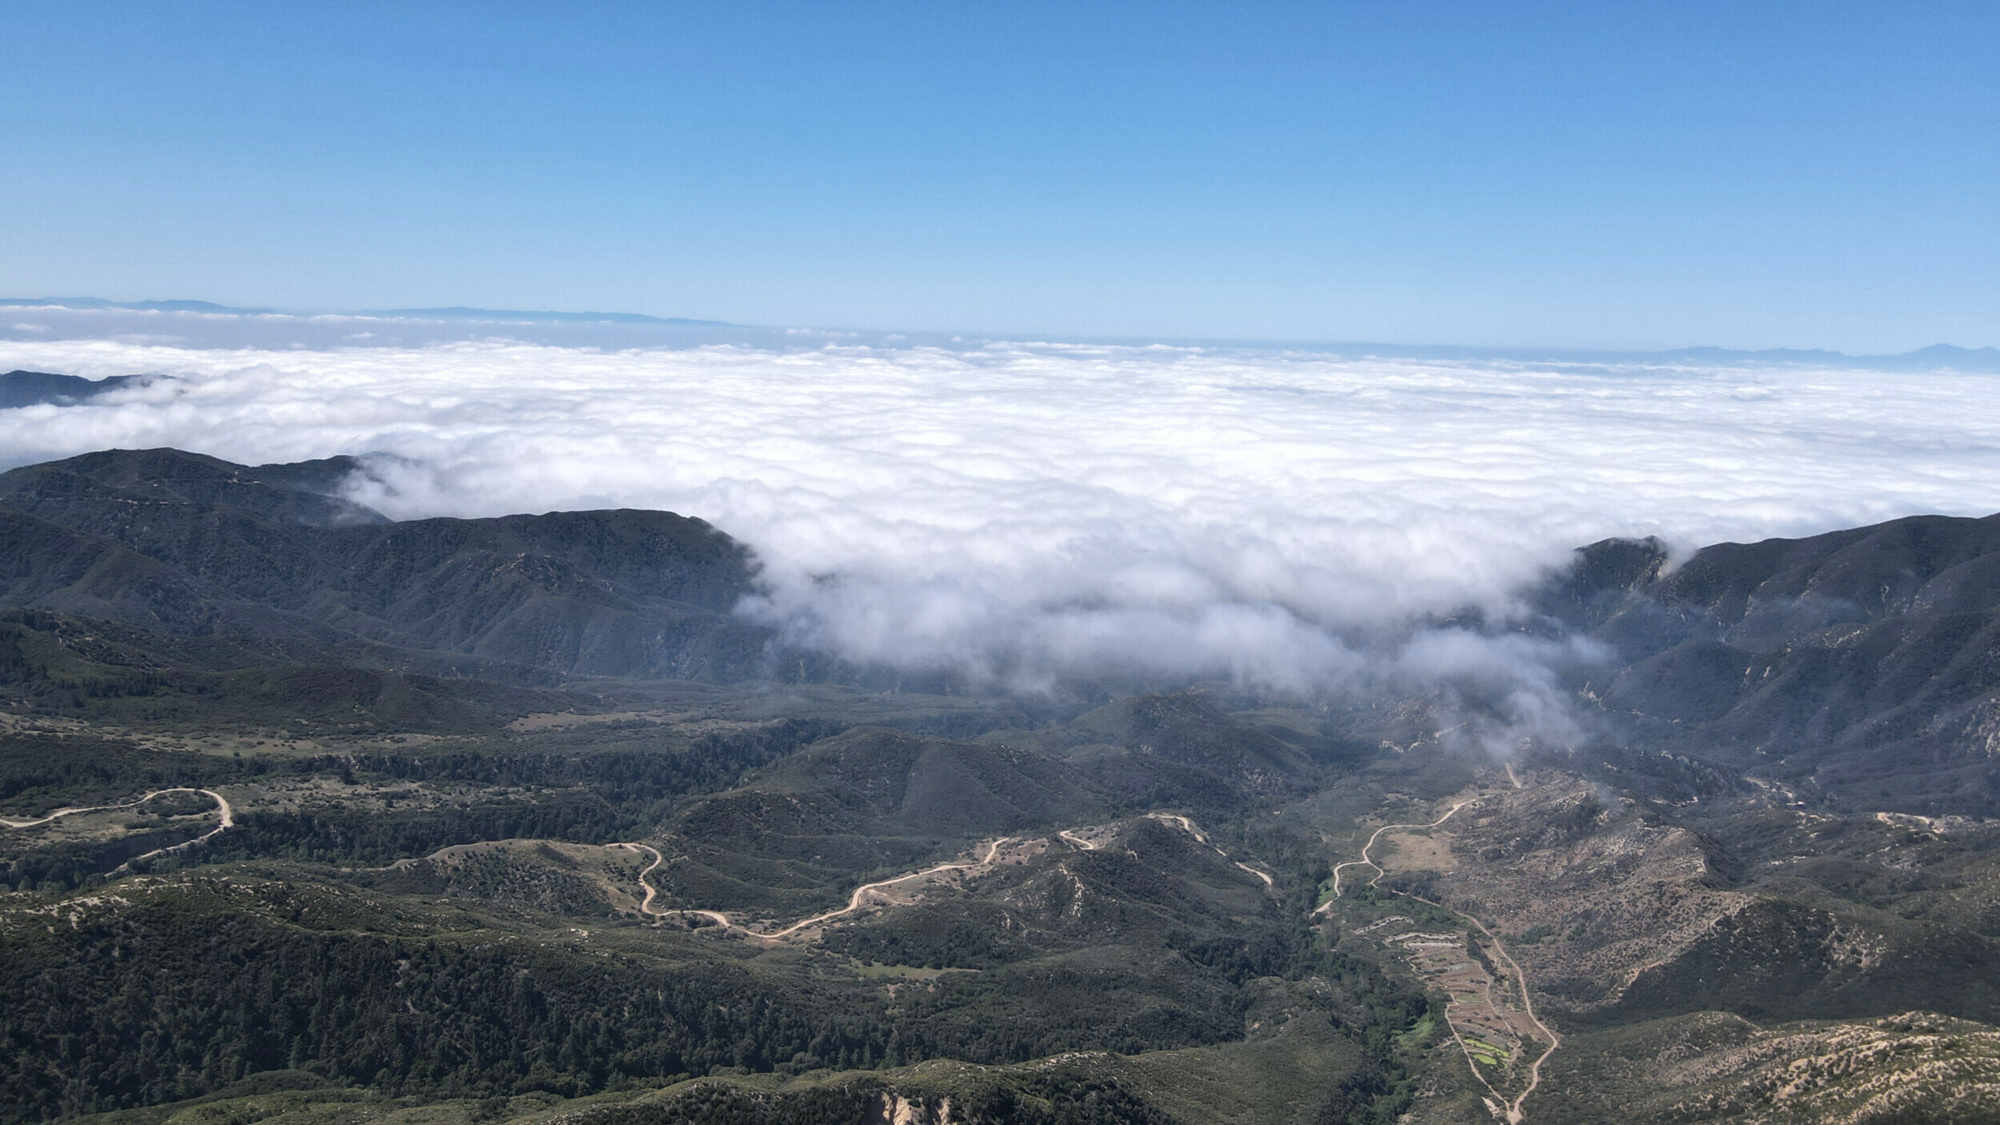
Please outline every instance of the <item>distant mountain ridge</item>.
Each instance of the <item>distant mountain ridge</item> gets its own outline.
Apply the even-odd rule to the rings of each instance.
[[[490,320],[553,323],[596,323],[706,327],[735,327],[727,322],[677,317],[665,318],[642,314],[621,313],[503,310],[455,306],[439,308],[416,308],[361,311],[353,315],[370,317],[481,321]]]
[[[145,384],[150,377],[142,375],[112,376],[95,380],[70,375],[22,370],[0,373],[0,409],[46,404],[72,405],[104,393],[129,386]]]
[[[1899,354],[1854,356],[1827,350],[1771,349],[1744,351],[1707,347],[1690,348],[1654,353],[1658,359],[1694,362],[1722,362],[1750,360],[1754,362],[1816,365],[1890,371],[1915,371],[1945,369],[1968,371],[2000,372],[2000,348],[1989,346],[1973,349],[1940,343]]]
[[[698,327],[736,327],[723,321],[624,313],[511,310],[453,306],[428,308],[374,309],[331,314],[370,318],[449,320],[493,320],[541,323],[596,323]],[[0,298],[0,307],[56,307],[81,310],[103,309],[128,311],[249,316],[300,316],[317,314],[263,307],[237,307],[196,300],[168,300],[121,302],[97,298],[49,297],[41,298]]]
[[[1950,370],[1973,373],[2000,373],[2000,347],[1967,348],[1940,343],[1898,354],[1857,355],[1822,349],[1732,349],[1706,346],[1657,351],[1627,351],[1545,348],[1493,348],[1356,343],[1324,343],[1326,350],[1349,356],[1472,361],[1491,360],[1518,362],[1599,365],[1796,366],[1887,372],[1912,372]]]
[[[1356,341],[1241,340],[1213,338],[1148,339],[1108,339],[1076,342],[1174,344],[1194,346],[1305,347],[1343,354],[1424,359],[1493,359],[1532,362],[1608,364],[1807,365],[1833,368],[1901,372],[1948,370],[2000,374],[2000,346],[1969,348],[1940,343],[1897,354],[1854,355],[1823,349],[1737,349],[1703,346],[1653,351],[1570,348],[1489,347],[1391,344]],[[0,298],[0,308],[54,308],[275,318],[325,316],[428,322],[485,322],[563,326],[608,325],[626,329],[727,330],[775,335],[781,330],[724,321],[617,312],[489,309],[463,306],[378,309],[326,313],[230,306],[195,300],[116,301],[82,297]],[[934,344],[947,340],[948,333],[887,336],[868,332],[869,337],[906,342],[917,337]],[[979,340],[1044,339],[1048,337],[975,333]]]
[[[278,310],[265,307],[255,308],[228,306],[205,301],[181,299],[123,302],[87,297],[45,297],[41,298],[0,298],[0,307],[57,307],[82,310],[103,309],[156,312],[184,312],[235,315],[285,315]]]

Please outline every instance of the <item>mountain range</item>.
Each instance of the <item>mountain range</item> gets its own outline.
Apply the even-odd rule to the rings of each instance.
[[[246,633],[331,644],[354,641],[548,674],[709,680],[796,678],[800,655],[783,653],[777,637],[731,612],[758,585],[750,551],[698,518],[627,510],[397,523],[338,496],[341,482],[360,466],[349,458],[251,468],[169,449],[97,453],[0,474],[0,515],[10,547],[0,604],[77,614],[171,635]],[[1574,568],[1523,596],[1538,612],[1531,627],[1555,637],[1587,637],[1616,655],[1574,684],[1609,738],[1676,746],[1807,789],[1821,800],[1871,802],[1917,814],[1993,815],[1999,768],[1985,748],[2000,722],[2000,521],[1930,516],[1800,539],[1709,546],[1674,567],[1657,541],[1608,541],[1580,549]]]
[[[567,312],[488,309],[459,306],[446,307],[364,310],[340,315],[377,318],[441,320],[558,322],[731,327],[726,322],[675,317],[660,317],[631,313]],[[241,316],[286,316],[315,315],[274,309],[227,306],[205,301],[180,299],[130,302],[119,302],[97,298],[49,297],[41,298],[0,298],[0,307],[94,309],[170,313],[190,313]]]
[[[1495,757],[1458,747],[1449,728],[1483,704],[1473,690],[1335,701],[1266,696],[1198,682],[1128,696],[1083,684],[1043,697],[884,688],[866,670],[798,649],[734,611],[760,584],[755,554],[698,517],[628,510],[396,522],[348,498],[352,458],[255,467],[167,449],[99,452],[0,474],[0,1061],[0,1119],[117,1125],[556,1122],[1257,1123],[1993,1121],[2000,1098],[2000,520],[1919,516],[1802,539],[1714,545],[1677,559],[1651,539],[1594,543],[1518,595],[1521,613],[1489,621],[1470,611],[1433,627],[1534,635],[1595,655],[1553,669],[1583,736]]]

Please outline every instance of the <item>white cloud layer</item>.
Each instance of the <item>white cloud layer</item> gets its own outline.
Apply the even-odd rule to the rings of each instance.
[[[701,515],[754,546],[766,563],[771,597],[751,610],[852,657],[916,666],[947,664],[1019,680],[1104,667],[1172,675],[1227,675],[1255,685],[1313,691],[1429,669],[1540,666],[1541,659],[1430,637],[1386,659],[1353,645],[1353,635],[1473,601],[1491,606],[1574,546],[1606,536],[1657,533],[1679,546],[1825,530],[1920,512],[1984,514],[2000,507],[2000,397],[1994,376],[1740,367],[1708,369],[1343,359],[1318,354],[1108,346],[838,347],[790,352],[738,347],[613,352],[492,342],[322,351],[201,350],[104,341],[0,342],[0,365],[98,376],[162,371],[179,377],[77,406],[0,411],[0,453],[13,465],[109,447],[178,446],[248,463],[381,451],[416,460],[359,498],[399,518],[634,505]],[[1537,706],[1536,672],[1521,672],[1523,714]]]

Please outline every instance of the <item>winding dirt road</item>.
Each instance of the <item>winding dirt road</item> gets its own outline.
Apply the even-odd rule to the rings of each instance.
[[[1223,849],[1215,844],[1185,816],[1177,814],[1147,813],[1146,818],[1171,822],[1176,824],[1199,842],[1212,848],[1218,856],[1229,859],[1229,854]],[[1230,860],[1235,866],[1261,880],[1267,888],[1274,887],[1274,878],[1269,874],[1240,861]],[[1063,832],[1064,839],[1073,839],[1068,832]],[[1072,840],[1081,844],[1082,840]]]
[[[1459,802],[1451,807],[1445,814],[1429,824],[1391,824],[1380,827],[1372,834],[1362,850],[1361,859],[1338,864],[1333,868],[1334,888],[1334,898],[1342,897],[1341,873],[1344,868],[1352,866],[1373,866],[1379,874],[1368,884],[1373,887],[1387,872],[1369,858],[1370,851],[1384,832],[1400,829],[1425,829],[1438,827],[1467,805],[1477,803],[1474,799]]]
[[[640,907],[643,913],[656,917],[675,915],[697,915],[756,939],[766,941],[781,940],[804,929],[859,910],[870,896],[883,888],[947,870],[968,870],[990,866],[1000,847],[1013,838],[1003,837],[987,843],[985,853],[979,860],[969,863],[945,863],[890,879],[861,885],[852,892],[847,906],[805,919],[781,930],[768,933],[747,928],[732,921],[723,913],[706,909],[680,908],[669,910],[654,910],[651,905],[657,893],[645,877],[664,862],[659,850],[648,845],[622,842],[613,846],[650,853],[654,861],[638,875],[638,880],[646,892]]]
[[[1060,838],[1081,848],[1086,851],[1098,850],[1097,844],[1075,834],[1073,830],[1065,829],[1057,833]]]
[[[1471,1052],[1454,1026],[1452,1030],[1454,1038],[1465,1054],[1474,1074],[1498,1101],[1510,1125],[1520,1125],[1525,1119],[1522,1107],[1526,1100],[1540,1085],[1542,1066],[1561,1045],[1562,1039],[1535,1014],[1525,974],[1499,937],[1476,918],[1418,895],[1404,896],[1450,912],[1478,929],[1490,942],[1511,970],[1519,987],[1524,1012],[1535,1026],[1548,1039],[1548,1047],[1530,1066],[1530,1081],[1522,1092],[1510,1102],[1481,1075],[1471,1059]],[[1368,884],[1374,887],[1387,872],[1368,855],[1382,833],[1397,829],[1425,829],[1441,825],[1466,806],[1477,803],[1476,798],[1457,802],[1442,816],[1428,824],[1391,824],[1377,829],[1362,850],[1362,859],[1337,865],[1334,869],[1334,893],[1336,898],[1341,896],[1341,870],[1346,867],[1367,865],[1376,869],[1378,875]],[[1509,777],[1520,788],[1520,782],[1509,767]]]
[[[1522,1107],[1526,1100],[1539,1087],[1542,1066],[1561,1045],[1561,1037],[1540,1020],[1534,1011],[1525,974],[1506,948],[1500,938],[1475,918],[1454,910],[1452,912],[1478,928],[1492,943],[1495,949],[1507,963],[1519,985],[1524,1010],[1530,1020],[1548,1039],[1548,1047],[1530,1066],[1530,1081],[1520,1094],[1510,1103],[1505,1103],[1507,1121],[1512,1125],[1519,1125],[1525,1119]],[[1419,897],[1419,900],[1447,910],[1452,909]],[[1463,1050],[1466,1046],[1461,1039],[1460,1044]]]
[[[655,912],[651,907],[657,892],[647,881],[646,876],[663,864],[663,856],[658,850],[646,844],[623,842],[612,845],[633,852],[643,852],[652,855],[652,863],[638,873],[637,879],[645,894],[640,906],[641,913],[660,917],[660,912]]]
[[[657,909],[652,906],[657,893],[645,877],[662,865],[663,859],[658,849],[639,843],[619,843],[610,846],[651,854],[653,862],[638,874],[638,879],[645,892],[640,908],[642,913],[652,917],[698,915],[754,939],[769,942],[782,940],[802,931],[862,909],[871,897],[892,886],[949,870],[973,870],[991,866],[1000,848],[1016,837],[1002,837],[986,843],[983,855],[975,861],[944,863],[889,879],[861,885],[852,892],[846,906],[807,918],[777,931],[765,932],[742,926],[718,911],[691,908]],[[1147,817],[1174,823],[1225,858],[1229,854],[1215,845],[1187,817],[1176,814],[1149,813]],[[1079,835],[1072,828],[1057,832],[1059,838],[1086,851],[1098,850],[1098,844]],[[1261,880],[1266,887],[1274,886],[1273,876],[1239,861],[1232,861],[1238,867]]]
[[[1252,867],[1240,861],[1231,861],[1239,868],[1260,879],[1267,888],[1274,886],[1274,878],[1267,873]]]
[[[1200,843],[1210,844],[1208,837],[1194,825],[1188,817],[1179,814],[1147,813],[1146,818],[1171,822],[1176,824]],[[1218,846],[1217,852],[1226,855]]]
[[[0,818],[0,826],[10,829],[29,828],[49,823],[64,817],[87,813],[132,808],[139,806],[157,797],[174,793],[200,793],[215,801],[219,815],[219,825],[202,835],[175,845],[154,850],[135,857],[120,866],[119,871],[133,863],[188,848],[201,843],[234,826],[234,810],[228,800],[215,791],[203,788],[173,787],[150,792],[132,801],[102,806],[60,808],[45,816],[30,820],[17,820]]]

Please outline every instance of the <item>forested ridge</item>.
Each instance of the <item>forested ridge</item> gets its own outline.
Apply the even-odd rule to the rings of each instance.
[[[800,975],[781,988],[712,958],[684,964],[497,933],[429,938],[354,929],[385,914],[385,904],[265,882],[176,879],[129,891],[135,900],[121,909],[86,903],[9,924],[0,989],[10,1000],[0,1014],[0,1110],[9,1120],[36,1120],[179,1100],[206,1094],[261,1071],[293,1070],[398,1094],[464,1098],[541,1091],[570,1096],[738,1069],[750,1071],[868,1068],[945,1057],[997,1065],[1079,1050],[1135,1051],[1222,1041],[1239,1034],[1241,1014],[1229,991],[1192,982],[1185,1007],[1107,987],[1102,971],[1038,970],[997,979],[963,973],[894,1013],[853,991]],[[1361,963],[1324,956],[1289,966],[1294,976],[1316,971],[1341,984],[1333,1012],[1377,1048],[1427,1010],[1428,1001]]]
[[[740,972],[713,963],[674,972],[619,955],[585,956],[509,938],[428,940],[288,924],[211,901],[238,889],[206,886],[116,911],[91,911],[68,932],[40,936],[15,927],[5,968],[5,1112],[28,1120],[195,1097],[263,1069],[294,1069],[386,1090],[456,1096],[541,1090],[574,1095],[642,1078],[673,1079],[730,1067],[764,1070],[803,1055],[827,1065],[866,1066],[882,1061],[889,1044],[878,1022],[847,1018],[829,997],[773,997]],[[270,886],[249,891],[273,911],[311,917],[315,899]]]

